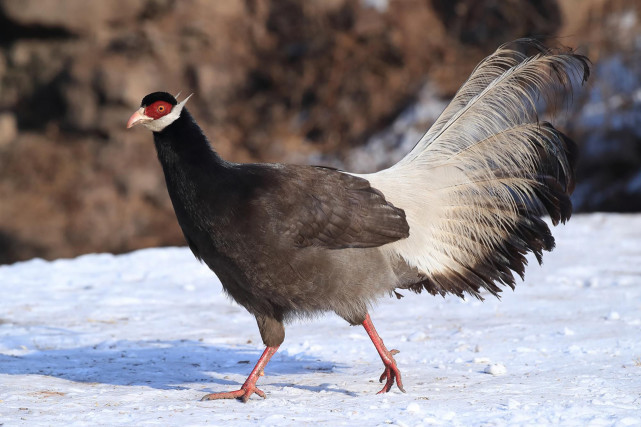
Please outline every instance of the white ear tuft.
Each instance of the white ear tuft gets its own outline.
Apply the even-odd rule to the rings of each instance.
[[[175,106],[174,109],[180,108],[179,109],[181,110],[189,99],[193,96],[193,93],[188,96],[182,101]]]

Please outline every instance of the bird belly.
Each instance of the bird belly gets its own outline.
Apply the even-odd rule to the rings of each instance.
[[[220,279],[224,289],[233,299],[254,315],[265,315],[277,318],[307,317],[332,310],[352,324],[361,323],[375,299],[389,292],[407,280],[407,271],[399,272],[398,263],[393,262],[387,254],[378,248],[357,249],[353,248],[334,250],[315,247],[289,249],[284,253],[253,259],[246,250],[243,258],[221,256],[209,259],[207,263]],[[416,280],[414,271],[412,279]]]

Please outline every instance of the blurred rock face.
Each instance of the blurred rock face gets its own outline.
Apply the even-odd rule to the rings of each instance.
[[[569,32],[576,38],[562,43],[576,45],[584,33],[591,36],[588,54],[599,48],[615,53],[621,44],[615,37],[595,36],[593,26],[608,22],[628,21],[628,41],[639,35],[638,10],[628,17],[626,7],[599,0],[428,1],[424,0],[183,0],[116,0],[105,2],[78,0],[0,0],[0,263],[37,256],[53,258],[94,251],[122,252],[146,246],[183,244],[166,191],[149,132],[141,129],[125,130],[124,125],[145,94],[158,90],[195,94],[188,106],[223,157],[238,161],[287,161],[305,163],[312,156],[330,156],[343,162],[415,100],[427,80],[441,99],[452,95],[477,62],[501,43],[521,36]],[[575,126],[571,116],[567,124],[577,136],[595,135],[588,119]],[[638,137],[626,133],[627,125],[612,125],[612,133],[624,134],[638,157]],[[598,210],[608,205],[585,203]],[[638,78],[638,69],[629,71]]]

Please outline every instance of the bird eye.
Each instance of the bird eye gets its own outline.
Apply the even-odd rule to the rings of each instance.
[[[160,112],[164,112],[165,108],[163,105],[159,105],[161,106],[158,106],[157,111]]]

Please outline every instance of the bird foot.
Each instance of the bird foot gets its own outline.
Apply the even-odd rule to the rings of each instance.
[[[256,383],[259,377],[264,375],[264,368],[272,356],[276,353],[278,346],[268,346],[259,359],[256,365],[245,382],[239,390],[228,392],[211,393],[204,396],[201,401],[224,399],[239,399],[246,403],[249,399],[251,395],[255,393],[264,399],[267,397],[264,392],[256,387]]]
[[[386,393],[390,391],[395,381],[400,390],[405,393],[402,383],[401,375],[393,356],[399,353],[397,349],[387,350],[382,340],[376,331],[369,315],[370,314],[366,314],[365,319],[362,324],[377,350],[385,367],[385,369],[379,380],[382,383],[385,378],[386,382],[384,386],[377,394]]]
[[[395,360],[393,356],[399,353],[399,350],[393,349],[387,352],[387,354],[381,357],[385,366],[385,369],[379,380],[381,383],[386,380],[384,387],[376,394],[380,394],[389,392],[394,384],[395,380],[399,389],[404,393],[405,393],[402,383],[401,374],[396,364]]]
[[[264,399],[266,396],[264,392],[259,389],[254,385],[246,385],[244,384],[241,389],[229,392],[225,392],[213,393],[205,395],[201,400],[202,401],[224,399],[239,399],[246,403],[249,399],[252,394],[255,393]]]

